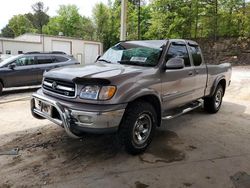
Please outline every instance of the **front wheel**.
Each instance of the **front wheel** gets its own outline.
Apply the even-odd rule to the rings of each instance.
[[[215,92],[213,96],[209,97],[206,97],[204,100],[204,109],[208,112],[214,114],[212,113],[217,113],[219,110],[221,106],[223,98],[224,92],[224,90],[222,86],[220,85],[218,85]]]
[[[124,117],[120,126],[119,135],[128,153],[136,155],[141,153],[145,151],[150,144],[152,140],[153,134],[157,124],[157,116],[154,107],[149,103],[142,101],[137,101],[129,105],[125,112]]]

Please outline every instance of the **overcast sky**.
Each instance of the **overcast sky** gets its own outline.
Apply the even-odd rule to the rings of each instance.
[[[22,14],[24,14],[32,11],[31,5],[32,5],[39,1],[39,0],[2,0],[0,6],[0,29],[1,29],[6,25],[13,15]],[[49,7],[48,15],[52,16],[56,15],[56,11],[59,9],[59,5],[76,4],[79,9],[80,14],[87,16],[91,16],[92,14],[92,9],[95,4],[99,2],[103,2],[103,3],[107,4],[108,0],[40,0],[40,1],[44,2],[45,5]]]

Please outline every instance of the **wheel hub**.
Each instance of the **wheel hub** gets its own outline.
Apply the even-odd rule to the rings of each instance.
[[[148,138],[150,134],[152,126],[152,122],[151,117],[147,114],[141,114],[137,119],[135,123],[134,129],[134,133],[133,135],[135,143],[139,144],[143,144]]]
[[[222,91],[220,90],[218,90],[215,97],[215,105],[217,109],[220,105],[222,100]]]

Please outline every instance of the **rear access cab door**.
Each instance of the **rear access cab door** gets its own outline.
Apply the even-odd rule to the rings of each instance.
[[[165,111],[174,108],[181,106],[193,101],[194,99],[194,95],[193,95],[196,87],[195,82],[196,82],[195,73],[194,67],[192,65],[190,56],[186,42],[182,41],[170,41],[169,48],[168,46],[167,54],[165,59],[165,63],[172,58],[176,58],[176,57],[184,59],[185,67],[181,69],[170,70],[166,70],[161,74],[162,86],[162,93],[163,107]]]
[[[193,98],[196,100],[201,98],[204,97],[205,93],[205,90],[207,86],[207,65],[206,65],[200,48],[197,43],[191,42],[187,42],[188,46],[188,49],[191,55],[191,60],[194,67],[195,79],[195,90],[193,93]]]

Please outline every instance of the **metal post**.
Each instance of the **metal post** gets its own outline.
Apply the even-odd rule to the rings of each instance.
[[[138,40],[140,40],[141,36],[140,38],[141,26],[141,0],[139,0],[138,3]]]
[[[127,11],[127,0],[122,0],[121,3],[121,28],[120,37],[120,41],[125,41],[126,39],[126,27]]]

